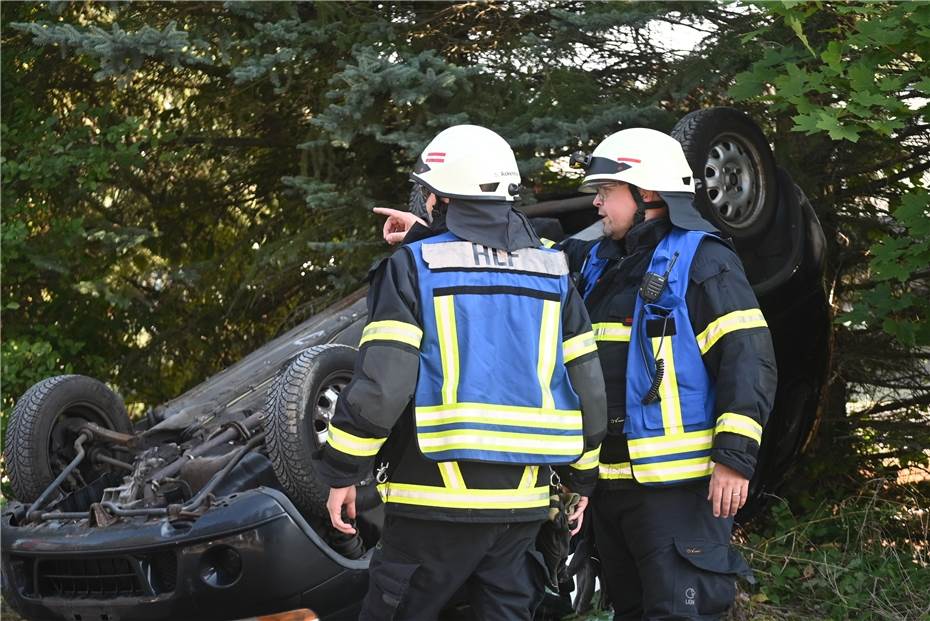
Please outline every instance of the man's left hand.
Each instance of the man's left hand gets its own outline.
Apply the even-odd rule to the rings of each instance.
[[[352,525],[343,521],[342,516],[343,507],[345,507],[347,516],[351,520],[356,519],[356,508],[355,504],[356,496],[356,490],[355,485],[341,488],[331,488],[326,506],[330,516],[332,524],[339,531],[346,534],[355,534],[356,530]]]
[[[715,464],[710,481],[708,499],[712,504],[713,516],[727,518],[735,515],[740,508],[744,505],[748,497],[749,480],[736,470],[722,464]]]
[[[573,536],[577,534],[581,529],[584,517],[584,512],[588,504],[588,496],[581,496],[573,512],[568,517],[568,521],[570,524],[574,522],[575,524],[574,528],[570,531],[570,535]]]

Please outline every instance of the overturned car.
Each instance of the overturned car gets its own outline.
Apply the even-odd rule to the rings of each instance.
[[[328,491],[314,473],[312,454],[324,444],[340,391],[349,381],[366,314],[364,290],[359,291],[132,424],[120,398],[98,380],[78,375],[51,377],[33,386],[19,400],[9,422],[4,457],[16,499],[4,507],[1,520],[3,597],[26,618],[107,621],[139,619],[230,619],[307,607],[324,619],[354,618],[367,585],[368,559],[380,536],[384,512],[372,478],[359,486],[357,535],[345,536],[330,527],[324,504]],[[757,294],[774,339],[780,380],[775,405],[762,444],[749,502],[740,517],[745,520],[760,509],[815,429],[829,358],[829,309],[822,284],[824,236],[810,204],[784,171],[776,167],[763,133],[743,114],[725,107],[689,113],[674,129],[700,182],[696,201],[702,213],[733,241]],[[544,237],[598,236],[597,216],[589,195],[542,202],[524,208]],[[574,589],[576,609],[586,605],[594,587],[597,559],[580,547],[570,565],[578,583],[562,585],[562,601]]]

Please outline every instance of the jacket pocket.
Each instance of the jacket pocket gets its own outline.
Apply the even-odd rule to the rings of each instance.
[[[369,569],[369,588],[365,598],[360,619],[375,621],[389,621],[399,618],[409,589],[411,578],[420,565],[416,563],[410,563],[383,559],[383,550],[379,550],[372,559]]]
[[[702,539],[688,539],[676,538],[674,542],[675,549],[681,561],[675,577],[674,611],[700,615],[718,615],[723,613],[732,605],[736,593],[735,580],[738,575],[751,579],[751,570],[742,556],[729,545]]]

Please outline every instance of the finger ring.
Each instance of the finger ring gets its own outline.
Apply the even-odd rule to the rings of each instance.
[[[737,490],[732,493],[733,496],[740,496],[741,494],[741,492]]]

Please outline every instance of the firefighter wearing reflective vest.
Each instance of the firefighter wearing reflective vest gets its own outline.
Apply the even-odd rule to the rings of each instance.
[[[735,576],[749,571],[745,562],[729,545],[734,513],[745,503],[766,418],[772,406],[776,384],[776,365],[768,327],[737,256],[693,206],[692,173],[679,142],[662,132],[639,128],[620,131],[606,138],[589,157],[576,158],[587,169],[581,190],[597,194],[593,202],[602,218],[603,236],[591,241],[568,240],[562,244],[591,317],[607,387],[608,435],[601,450],[598,489],[592,501],[592,522],[608,594],[617,619],[715,619],[729,608],[735,596]]]
[[[584,303],[570,281],[565,254],[543,247],[524,216],[512,208],[520,180],[514,153],[500,136],[482,127],[463,125],[444,130],[425,148],[411,178],[424,189],[432,225],[412,227],[399,250],[371,271],[367,318],[353,379],[340,396],[318,472],[332,487],[327,507],[336,529],[353,533],[355,485],[375,470],[386,513],[384,532],[370,562],[370,587],[363,604],[361,619],[434,619],[456,592],[465,591],[480,619],[530,619],[542,596],[546,569],[534,544],[538,528],[548,515],[551,482],[556,481],[587,497],[596,485],[600,443],[606,431],[606,398],[594,338]]]

